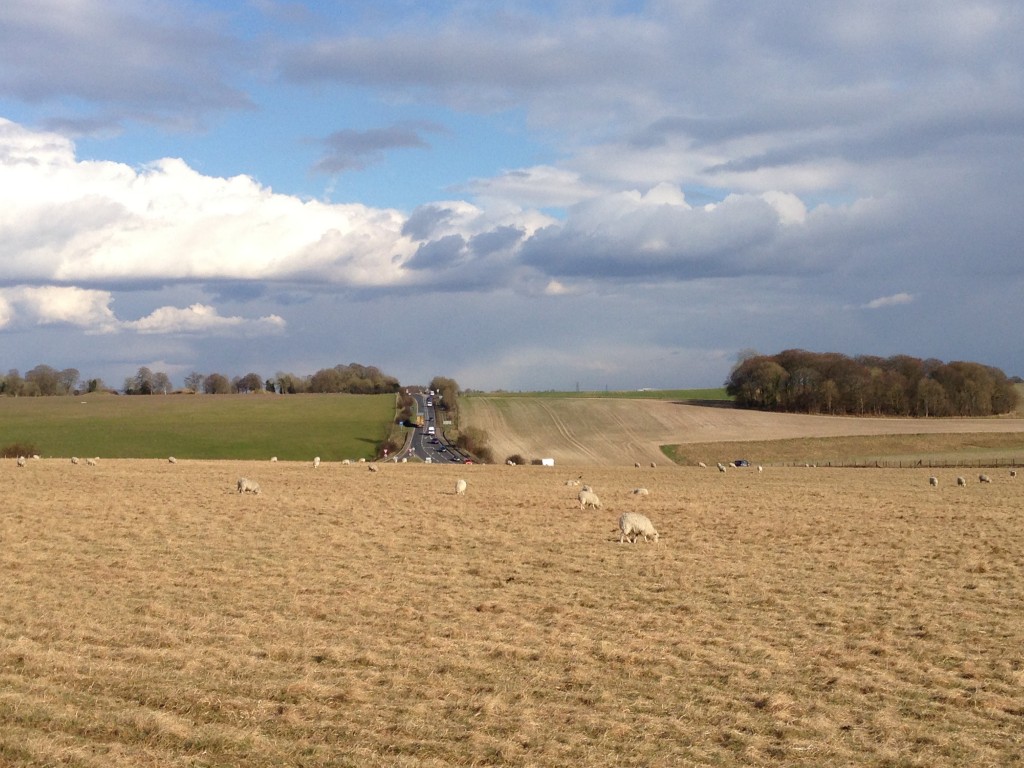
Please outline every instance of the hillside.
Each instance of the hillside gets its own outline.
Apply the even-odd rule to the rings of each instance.
[[[506,456],[518,454],[527,459],[550,457],[560,464],[584,464],[608,466],[666,461],[660,446],[676,444],[763,441],[810,437],[830,437],[903,434],[1020,433],[1024,442],[1024,418],[953,419],[919,419],[840,417],[762,412],[682,402],[647,400],[509,397],[501,396],[472,396],[462,402],[464,423],[486,430],[495,459],[502,462]]]

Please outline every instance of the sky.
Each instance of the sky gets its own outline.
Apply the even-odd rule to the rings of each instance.
[[[338,364],[374,365],[408,385],[444,376],[481,391],[720,387],[741,355],[791,350],[976,361],[1024,376],[1024,7],[1016,0],[869,1],[553,0],[510,3],[476,0],[5,0],[0,5],[0,369],[72,368],[117,388],[142,366],[167,373],[177,386],[190,373],[307,375]]]

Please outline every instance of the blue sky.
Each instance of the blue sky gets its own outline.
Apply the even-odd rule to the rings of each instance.
[[[26,371],[40,362],[118,384],[144,364],[180,383],[188,373],[310,373],[342,362],[373,364],[411,384],[442,374],[477,389],[689,387],[720,385],[743,349],[772,353],[788,348],[978,361],[1024,375],[1024,345],[1011,341],[1022,324],[1024,159],[1024,11],[1015,2],[938,0],[928,5],[868,2],[547,2],[543,3],[112,0],[6,0],[0,14],[0,366]]]

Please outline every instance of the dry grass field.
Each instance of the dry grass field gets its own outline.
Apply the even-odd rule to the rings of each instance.
[[[0,765],[101,767],[262,766],[1003,766],[1024,764],[1024,479],[993,473],[993,483],[956,487],[950,471],[931,489],[927,471],[782,468],[720,472],[689,467],[543,467],[387,465],[375,474],[358,465],[293,463],[103,460],[95,468],[44,460],[0,464]],[[646,511],[663,536],[659,544],[620,545],[614,523],[619,512]],[[581,512],[565,480],[579,475],[602,496],[603,510]],[[244,475],[262,484],[259,496],[235,494],[235,480]],[[465,497],[452,493],[458,476],[470,482]],[[628,494],[637,485],[651,490],[645,499]]]
[[[694,403],[652,400],[552,398],[534,398],[475,395],[462,400],[463,417],[467,424],[485,430],[497,462],[517,453],[527,459],[551,457],[559,464],[619,466],[664,461],[662,446],[686,444],[741,443],[863,436],[983,434],[1016,436],[1017,446],[1012,446],[1024,457],[1024,418],[963,418],[921,419],[849,417],[777,413],[708,406]],[[733,449],[709,460],[732,459]]]

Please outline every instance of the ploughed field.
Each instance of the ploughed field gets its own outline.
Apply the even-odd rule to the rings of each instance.
[[[691,467],[380,466],[242,461],[101,460],[94,468],[46,458],[18,469],[12,459],[0,465],[0,766],[277,766],[622,765],[627,766],[1014,765],[1024,752],[1024,480],[991,471],[992,483],[956,487],[953,471],[938,472],[938,489],[921,470],[793,468],[707,470]],[[615,518],[624,511],[644,511],[662,534],[660,544],[619,544]],[[579,477],[600,495],[603,509],[581,511],[566,480]],[[260,483],[260,496],[234,492],[241,475]],[[460,476],[469,482],[465,497],[453,493]]]

